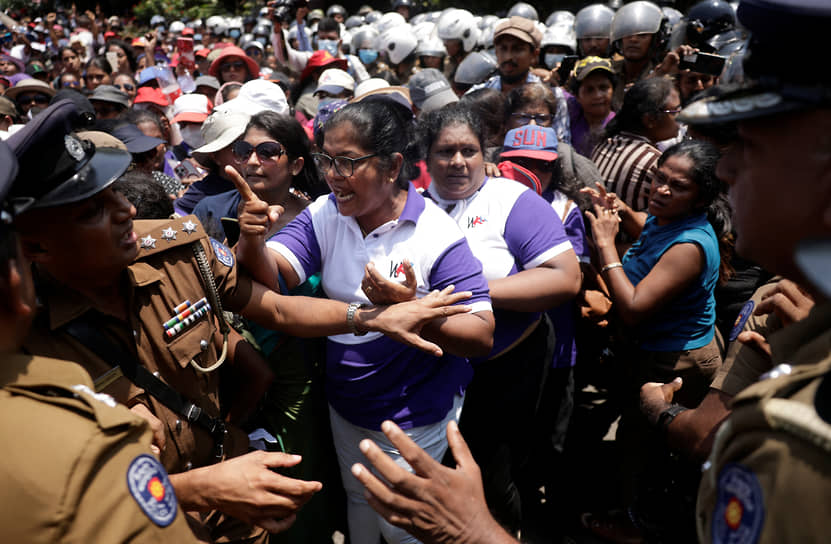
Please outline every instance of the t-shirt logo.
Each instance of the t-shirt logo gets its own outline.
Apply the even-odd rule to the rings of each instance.
[[[487,221],[487,219],[481,216],[475,216],[473,217],[468,217],[467,225],[469,229],[479,225],[484,225]]]
[[[390,263],[390,269],[389,278],[396,278],[399,274],[403,276],[405,275],[404,265],[402,261],[397,263],[394,261]]]

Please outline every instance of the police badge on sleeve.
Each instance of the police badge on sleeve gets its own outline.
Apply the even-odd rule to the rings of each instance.
[[[130,493],[145,514],[157,525],[161,527],[168,527],[174,520],[177,513],[177,502],[172,485],[165,470],[158,460],[148,454],[142,454],[135,458],[131,463],[127,471],[127,485]]]

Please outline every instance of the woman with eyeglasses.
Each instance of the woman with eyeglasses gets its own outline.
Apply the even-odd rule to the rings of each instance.
[[[87,64],[84,76],[85,87],[88,94],[91,94],[99,85],[111,85],[112,81],[112,68],[107,58],[103,56],[99,56],[91,59]]]
[[[616,193],[621,200],[636,211],[645,211],[648,205],[651,183],[657,171],[657,162],[661,154],[655,143],[677,136],[679,127],[675,119],[681,108],[680,96],[671,78],[653,77],[636,82],[626,93],[621,109],[606,127],[606,138],[594,148],[591,158],[597,167],[608,191]]]
[[[455,222],[416,191],[408,181],[416,176],[414,161],[418,155],[413,130],[412,112],[387,98],[379,97],[347,105],[329,118],[319,139],[315,162],[332,192],[319,198],[276,235],[268,239],[269,223],[277,219],[266,214],[265,204],[247,202],[240,216],[242,235],[236,251],[241,263],[269,285],[294,287],[316,272],[321,274],[321,286],[330,298],[350,302],[350,309],[370,303],[375,285],[380,289],[385,278],[393,282],[402,299],[419,299],[433,290],[455,286],[456,291],[470,291],[469,312],[445,317],[427,325],[422,333],[443,348],[444,354],[430,354],[406,347],[389,338],[354,328],[351,334],[331,336],[327,340],[325,386],[336,453],[346,494],[350,537],[351,542],[415,542],[414,537],[384,521],[366,502],[362,485],[351,474],[352,466],[363,459],[358,443],[367,438],[377,442],[397,463],[405,462],[380,429],[385,419],[394,421],[435,459],[440,460],[447,449],[446,424],[458,418],[463,393],[473,371],[465,357],[486,355],[492,345],[493,317],[481,266]],[[364,278],[368,269],[378,282]]]
[[[482,262],[490,291],[496,324],[493,349],[486,356],[474,361],[475,373],[467,394],[460,427],[484,475],[486,497],[498,520],[514,530],[519,528],[522,517],[518,478],[520,467],[529,457],[538,400],[554,355],[555,335],[545,310],[570,302],[580,290],[581,275],[577,256],[554,209],[538,195],[515,181],[486,175],[484,167],[482,132],[479,118],[462,102],[423,115],[419,122],[420,137],[432,182],[425,194],[447,212],[463,231],[476,258]]]

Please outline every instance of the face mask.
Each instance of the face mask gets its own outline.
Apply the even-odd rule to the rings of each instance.
[[[544,60],[545,64],[549,69],[553,69],[556,65],[562,61],[566,54],[560,54],[548,53],[544,55]]]
[[[337,57],[338,51],[338,40],[318,39],[318,50],[325,50],[329,52],[332,56]]]
[[[185,143],[192,149],[198,148],[205,144],[200,131],[200,127],[197,125],[188,125],[180,128],[180,133]]]
[[[267,44],[267,38],[261,36],[256,38],[256,41],[260,43],[265,47]]]
[[[320,99],[318,105],[318,111],[319,111],[325,106],[329,104],[338,100],[340,99],[333,97],[328,97],[326,98]]]
[[[374,63],[377,59],[379,54],[378,51],[370,49],[359,49],[358,54],[359,58],[363,64],[368,65]]]
[[[236,39],[240,37],[240,31],[236,29],[233,29],[229,31],[229,36],[234,39]]]

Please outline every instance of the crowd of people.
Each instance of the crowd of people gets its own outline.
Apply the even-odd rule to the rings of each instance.
[[[831,79],[809,57],[782,57],[782,42],[820,43],[831,14],[825,0],[702,0],[683,12],[642,0],[555,11],[543,22],[534,6],[519,1],[498,17],[456,8],[427,12],[411,0],[349,13],[340,4],[314,10],[307,0],[278,0],[244,15],[188,19],[159,14],[149,19],[39,6],[0,15],[0,351],[0,433],[9,445],[2,473],[0,536],[12,542],[198,542],[504,543],[519,542],[823,542],[824,512],[831,495],[831,353],[828,347],[831,246]]]

